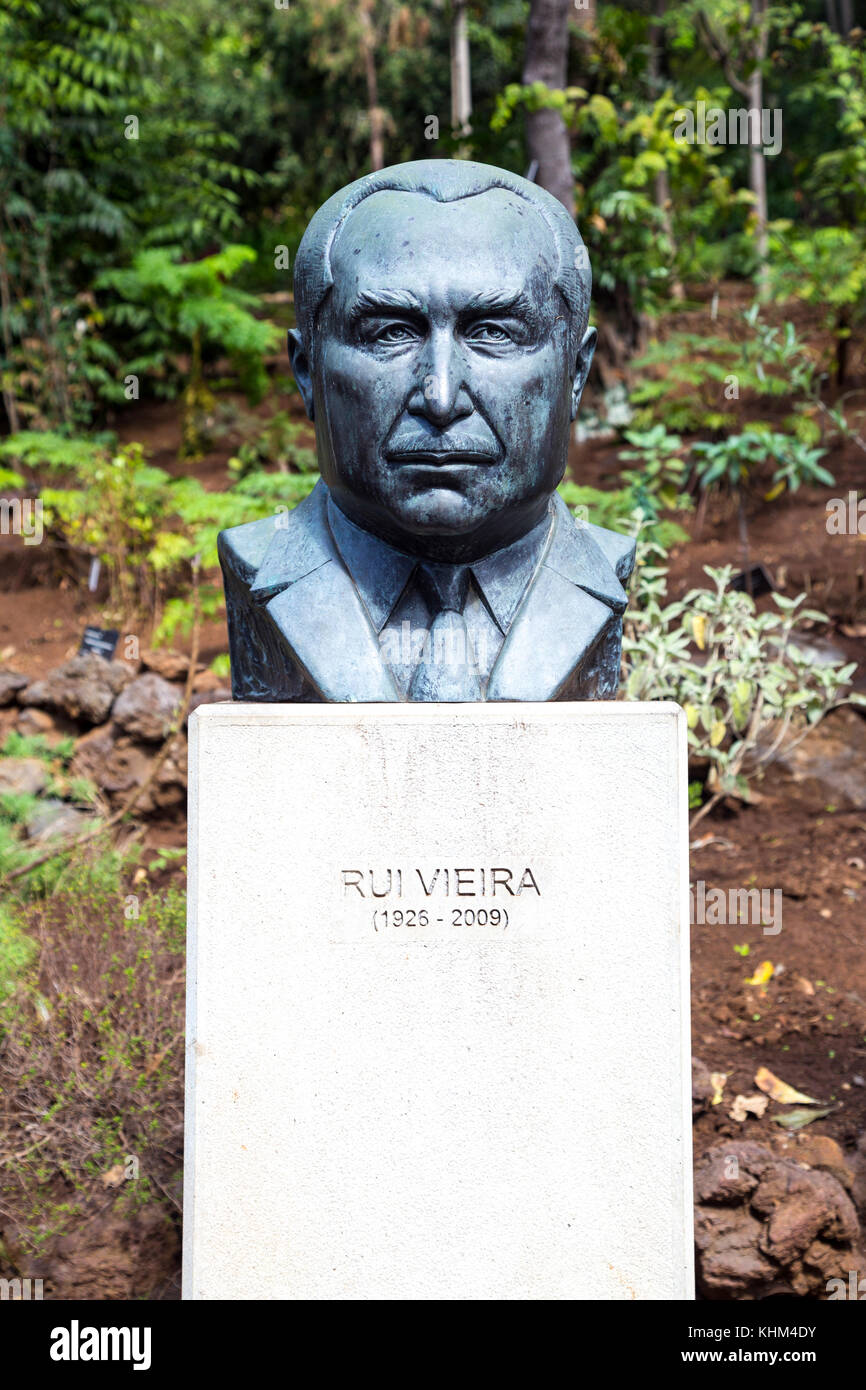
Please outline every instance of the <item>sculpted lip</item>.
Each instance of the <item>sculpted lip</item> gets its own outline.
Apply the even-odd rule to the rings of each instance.
[[[389,462],[404,466],[439,467],[456,464],[479,466],[489,466],[497,462],[497,457],[487,453],[460,451],[433,451],[388,452],[386,456]]]

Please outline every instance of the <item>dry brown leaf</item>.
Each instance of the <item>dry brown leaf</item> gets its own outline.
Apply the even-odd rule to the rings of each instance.
[[[784,1082],[765,1067],[760,1067],[754,1078],[756,1086],[781,1104],[793,1104],[797,1103],[811,1105],[820,1103],[816,1100],[806,1095]]]
[[[123,1164],[117,1164],[101,1175],[101,1181],[106,1188],[112,1188],[120,1186],[125,1180],[125,1170]]]
[[[724,1087],[729,1074],[725,1073],[717,1072],[711,1074],[710,1079],[713,1089],[713,1095],[711,1101],[712,1106],[720,1104],[723,1098]]]
[[[750,1113],[758,1118],[763,1116],[769,1104],[769,1098],[765,1095],[755,1095],[748,1097],[738,1094],[729,1113],[730,1118],[739,1123],[743,1123]]]

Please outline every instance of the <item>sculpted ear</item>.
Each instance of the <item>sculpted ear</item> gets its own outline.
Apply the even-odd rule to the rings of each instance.
[[[292,371],[302,397],[308,417],[312,421],[314,417],[314,408],[313,387],[308,354],[303,344],[300,334],[295,330],[288,330],[288,351]]]
[[[590,369],[597,341],[597,330],[593,327],[586,330],[577,355],[575,374],[572,390],[571,419],[576,419],[583,391]]]

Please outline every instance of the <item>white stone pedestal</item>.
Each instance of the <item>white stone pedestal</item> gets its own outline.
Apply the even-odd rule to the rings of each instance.
[[[684,717],[672,704],[553,703],[461,705],[210,705],[190,720],[189,940],[184,1297],[201,1299],[393,1300],[682,1299],[693,1297],[688,1016],[687,768]]]

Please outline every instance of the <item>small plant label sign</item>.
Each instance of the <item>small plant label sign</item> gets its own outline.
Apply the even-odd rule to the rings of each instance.
[[[114,655],[119,639],[119,629],[103,629],[96,626],[88,625],[84,630],[80,648],[80,652],[95,652],[110,661]]]

